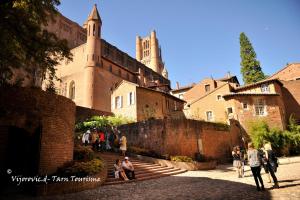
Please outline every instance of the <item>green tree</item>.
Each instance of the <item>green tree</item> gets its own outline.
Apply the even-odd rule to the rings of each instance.
[[[242,32],[240,35],[240,47],[241,67],[241,71],[243,78],[244,83],[247,84],[254,83],[262,80],[266,77],[265,76],[260,66],[260,62],[256,59],[256,54],[253,48],[251,43],[246,35]]]
[[[36,77],[37,73],[40,78],[45,79],[47,75],[50,87],[53,87],[53,81],[56,77],[54,68],[63,58],[72,59],[72,55],[66,41],[60,39],[53,33],[47,31],[42,27],[46,27],[49,20],[54,20],[54,16],[58,13],[56,7],[60,4],[60,0],[6,0],[0,2],[0,45],[1,49],[0,54],[0,85],[11,83],[15,68],[16,69],[20,69],[26,72],[29,77]]]

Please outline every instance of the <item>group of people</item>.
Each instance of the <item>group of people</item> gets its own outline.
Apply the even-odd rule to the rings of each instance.
[[[125,156],[124,161],[121,162],[119,159],[117,159],[114,165],[115,178],[122,179],[126,181],[129,180],[135,179],[135,174],[133,164],[130,162],[128,157],[126,157]]]
[[[253,143],[249,143],[248,146],[247,157],[256,185],[258,191],[263,191],[265,190],[263,181],[261,175],[261,168],[263,167],[267,175],[267,177],[269,181],[270,184],[271,181],[270,176],[272,177],[274,184],[273,188],[279,188],[279,186],[277,178],[275,174],[277,170],[278,164],[277,158],[274,152],[271,147],[271,143],[267,143],[260,149],[255,149]],[[238,177],[240,178],[244,177],[244,166],[246,158],[245,155],[246,155],[245,150],[241,150],[239,146],[235,146],[237,147],[234,147],[232,152],[233,160],[233,165],[236,169]]]
[[[93,148],[93,150],[98,151],[112,151],[116,152],[120,150],[121,155],[124,157],[127,149],[127,140],[124,134],[120,134],[120,133],[116,128],[112,128],[112,130],[110,131],[106,129],[97,129],[95,128],[91,130],[87,130],[82,136],[82,143],[86,146],[91,144]]]

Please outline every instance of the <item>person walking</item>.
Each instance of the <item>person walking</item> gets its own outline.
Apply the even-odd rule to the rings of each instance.
[[[251,170],[256,184],[257,190],[258,191],[263,191],[265,190],[263,181],[260,173],[261,171],[261,158],[258,151],[255,149],[253,143],[249,143],[248,146],[248,159]],[[259,183],[260,181],[261,186],[260,188]]]
[[[125,156],[127,148],[127,141],[126,137],[122,132],[122,137],[120,139],[120,149],[122,156]]]
[[[270,143],[266,143],[264,146],[265,157],[266,163],[266,168],[269,173],[271,176],[273,180],[274,184],[273,188],[279,188],[279,186],[277,178],[275,174],[276,171],[277,173],[277,158],[272,148]]]
[[[238,146],[235,146],[233,149],[232,153],[233,159],[233,167],[237,168],[236,169],[236,173],[237,171],[238,178],[242,178],[242,169],[241,154],[240,150]]]

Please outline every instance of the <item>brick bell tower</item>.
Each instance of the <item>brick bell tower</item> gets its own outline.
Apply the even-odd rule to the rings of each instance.
[[[94,96],[96,95],[95,80],[96,82],[97,69],[101,64],[101,30],[102,22],[99,14],[97,8],[96,4],[95,4],[85,24],[85,27],[87,31],[87,38],[85,54],[86,60],[86,65],[84,71],[84,106],[90,108],[94,108],[95,106],[95,100]]]
[[[151,31],[150,36],[145,36],[147,37],[142,38],[139,36],[136,37],[136,59],[144,64],[150,68],[154,71],[162,75],[166,78],[168,77],[167,72],[163,62],[162,59],[161,49],[158,40],[156,36],[156,32],[155,31]]]

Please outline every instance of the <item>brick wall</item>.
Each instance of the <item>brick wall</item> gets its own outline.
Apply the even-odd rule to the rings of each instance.
[[[285,117],[283,101],[281,96],[258,96],[260,97],[252,96],[239,96],[234,99],[235,103],[236,113],[236,119],[238,119],[241,125],[245,131],[249,134],[250,124],[251,122],[259,120],[263,120],[267,122],[270,127],[276,127],[282,130],[286,128]],[[255,111],[255,107],[254,105],[257,99],[261,99],[264,100],[266,108],[265,111],[266,115],[262,116],[257,116]],[[247,109],[243,109],[242,105],[242,101],[243,102],[247,103]]]
[[[283,99],[285,106],[286,113],[287,119],[287,121],[292,113],[298,121],[299,119],[300,121],[300,80],[295,80],[293,81],[281,81],[283,84],[282,91],[283,95]]]
[[[162,155],[166,154],[173,155],[184,155],[194,157],[196,153],[200,152],[206,157],[216,159],[222,162],[232,156],[230,154],[232,146],[239,144],[239,129],[234,126],[227,130],[217,125],[217,124],[200,121],[185,119],[165,119],[163,120],[152,120],[125,125],[119,127],[120,131],[127,136],[128,146],[136,146],[150,150],[153,150]],[[199,143],[203,143],[199,150]]]
[[[75,104],[70,99],[36,89],[30,88],[10,88],[0,88],[0,128],[1,138],[7,138],[9,132],[7,127],[17,127],[23,129],[29,134],[38,134],[39,142],[39,158],[37,162],[38,173],[43,174],[47,174],[55,172],[57,168],[61,166],[65,163],[73,159],[73,148],[74,142],[73,138],[75,118]],[[7,150],[12,143],[1,140],[1,151],[0,155],[8,155]],[[0,157],[0,163],[5,161],[5,157]]]
[[[109,116],[113,115],[113,113],[104,111],[97,110],[83,107],[79,106],[76,106],[76,122],[83,121],[91,117],[96,115],[99,116]]]

